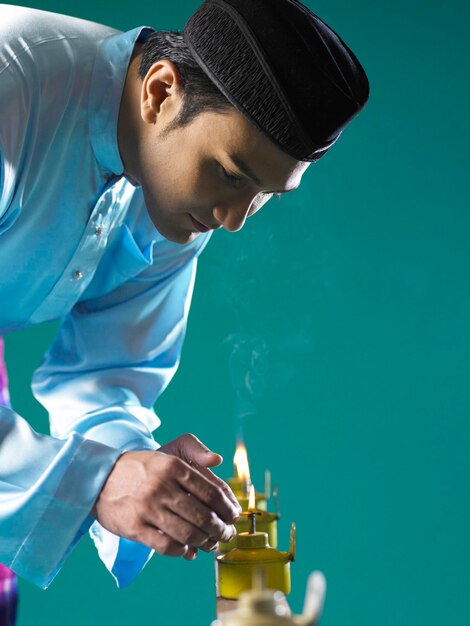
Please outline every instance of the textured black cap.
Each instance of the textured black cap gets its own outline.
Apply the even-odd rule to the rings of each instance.
[[[363,108],[369,96],[369,84],[364,70],[354,54],[334,31],[306,7],[296,0],[206,0],[190,18],[182,34],[197,62],[232,104],[262,132],[287,153],[299,160],[316,161],[335,142],[342,130]]]

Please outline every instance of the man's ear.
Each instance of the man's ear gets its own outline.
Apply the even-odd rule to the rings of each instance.
[[[180,73],[174,64],[168,60],[160,60],[152,65],[143,79],[141,93],[141,116],[144,122],[148,124],[156,124],[158,117],[164,115],[175,115],[180,108],[182,99],[181,88],[182,81]]]

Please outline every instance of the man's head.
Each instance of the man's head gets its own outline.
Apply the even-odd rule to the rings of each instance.
[[[189,21],[183,33],[155,33],[146,41],[134,63],[135,78],[126,90],[122,110],[134,112],[120,125],[120,146],[127,174],[142,187],[146,204],[154,224],[166,238],[182,243],[192,240],[206,227],[239,230],[247,217],[253,214],[275,193],[287,192],[297,187],[309,163],[320,158],[338,137],[342,129],[366,102],[368,90],[367,79],[356,58],[332,30],[295,0],[243,0],[207,0]],[[271,39],[277,33],[281,48]],[[289,42],[294,41],[294,59]],[[127,131],[136,140],[130,143]],[[140,110],[136,113],[137,97]]]

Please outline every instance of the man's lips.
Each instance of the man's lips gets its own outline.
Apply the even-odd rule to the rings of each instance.
[[[191,219],[197,230],[203,233],[207,232],[207,231],[211,230],[209,227],[196,220],[191,214],[189,214]]]

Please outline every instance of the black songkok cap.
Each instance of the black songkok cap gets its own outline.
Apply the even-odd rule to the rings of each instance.
[[[298,160],[315,161],[335,142],[342,130],[365,105],[369,94],[369,84],[364,70],[353,53],[333,30],[297,0],[206,0],[190,18],[183,32],[183,36],[197,62],[228,100],[262,132],[283,150]]]

